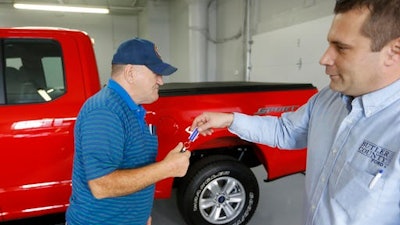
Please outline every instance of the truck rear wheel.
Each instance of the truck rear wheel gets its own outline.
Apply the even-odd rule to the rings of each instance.
[[[191,225],[204,225],[223,224],[227,225],[234,224],[246,224],[255,212],[258,203],[259,195],[259,189],[257,181],[254,175],[250,169],[232,157],[226,156],[209,156],[195,163],[190,169],[187,174],[182,180],[178,189],[177,199],[179,209],[186,222]]]

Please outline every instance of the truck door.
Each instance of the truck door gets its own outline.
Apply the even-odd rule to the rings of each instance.
[[[79,103],[76,108],[69,107],[65,74],[63,54],[60,43],[54,40],[46,38],[5,38],[0,40],[1,59],[0,66],[0,192],[0,220],[17,219],[30,216],[34,216],[46,213],[65,210],[70,193],[71,166],[73,151],[73,127]]]

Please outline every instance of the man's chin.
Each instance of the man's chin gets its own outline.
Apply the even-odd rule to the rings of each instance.
[[[330,89],[337,92],[341,92],[342,91],[339,85],[331,80],[330,84],[329,85]]]
[[[158,95],[156,96],[151,99],[150,98],[146,101],[141,104],[151,104],[158,100],[159,96]]]
[[[159,95],[158,94],[154,96],[151,103],[152,103],[158,100],[159,99]]]

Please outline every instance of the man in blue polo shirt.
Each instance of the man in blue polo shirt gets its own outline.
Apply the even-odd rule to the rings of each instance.
[[[247,140],[287,149],[297,149],[307,147],[307,159],[304,216],[304,221],[297,224],[310,225],[400,225],[400,219],[400,7],[400,0],[336,0],[335,15],[328,36],[329,46],[319,62],[326,68],[326,73],[330,78],[330,84],[310,99],[308,103],[295,112],[284,113],[281,117],[265,116],[253,116],[236,113],[204,113],[193,120],[192,129],[197,126],[199,132],[205,135],[212,134],[212,128],[228,127],[230,131]]]
[[[141,104],[150,104],[158,99],[158,87],[164,84],[162,76],[170,75],[175,72],[176,68],[162,61],[153,43],[143,39],[135,38],[124,42],[120,45],[113,57],[111,78],[107,86],[87,101],[82,108],[78,116],[75,127],[75,149],[72,180],[72,194],[70,198],[70,205],[66,214],[67,225],[104,225],[108,224],[113,225],[140,225],[151,224],[151,211],[153,203],[154,185],[157,181],[170,177],[181,177],[185,175],[189,165],[190,151],[180,152],[183,146],[180,142],[162,161],[156,162],[158,142],[156,136],[150,132],[144,118],[146,113]]]

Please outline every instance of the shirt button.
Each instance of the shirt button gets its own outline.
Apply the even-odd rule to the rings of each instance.
[[[335,154],[337,153],[337,149],[336,148],[332,150],[332,153]]]

